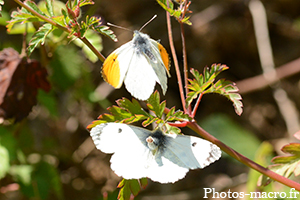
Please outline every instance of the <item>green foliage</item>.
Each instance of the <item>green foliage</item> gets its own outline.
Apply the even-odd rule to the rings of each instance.
[[[29,57],[30,55],[37,46],[41,44],[42,45],[44,44],[45,40],[48,35],[49,34],[56,28],[51,25],[52,24],[45,24],[39,28],[33,35],[31,40],[30,40],[28,48],[27,49]]]
[[[242,107],[243,107],[240,94],[237,93],[238,89],[233,82],[226,80],[222,79],[215,82],[216,77],[223,71],[229,68],[225,65],[218,64],[214,64],[209,68],[205,68],[202,76],[197,70],[191,68],[191,72],[194,77],[194,79],[189,79],[188,89],[191,90],[187,95],[188,96],[186,100],[186,106],[188,107],[194,99],[196,99],[201,93],[201,95],[211,93],[215,93],[220,94],[228,99],[233,102],[233,105],[235,109],[235,112],[239,115],[241,115],[243,111]]]
[[[84,37],[87,30],[92,29],[97,32],[103,35],[108,37],[114,41],[115,41],[116,43],[117,39],[115,35],[112,30],[110,30],[108,26],[102,25],[101,18],[94,17],[94,16],[91,17],[87,16],[86,18],[86,22],[81,21],[81,30],[80,28],[81,37]]]
[[[185,14],[184,6],[178,6],[175,10],[173,2],[170,0],[157,0],[158,4],[165,10],[170,13],[170,15],[176,18],[179,22],[184,23],[189,25],[193,25],[192,24],[189,20],[190,16],[185,16],[186,12]]]
[[[21,8],[21,9],[17,11],[13,11],[11,15],[11,19],[8,23],[7,27],[7,31],[10,32],[15,24],[20,23],[25,24],[31,22],[29,23],[36,21],[40,21],[40,19],[32,14],[24,8]]]
[[[7,149],[1,145],[1,142],[0,145],[0,158],[1,162],[0,167],[0,178],[6,177],[5,176],[8,171],[10,167],[9,160],[9,153]]]
[[[136,196],[137,196],[141,189],[146,187],[148,183],[146,178],[143,178],[139,180],[132,179],[130,180],[124,179],[119,183],[118,188],[120,188],[120,191],[118,197],[119,200],[127,200],[131,199],[131,195]]]
[[[151,113],[150,114],[144,110],[137,100],[134,99],[131,101],[125,98],[120,99],[115,102],[119,105],[117,106],[112,106],[107,109],[110,114],[106,113],[99,116],[98,119],[88,126],[88,129],[92,128],[97,125],[102,123],[109,122],[120,122],[129,124],[135,122],[139,121],[143,121],[142,124],[145,127],[152,123],[156,123],[159,124],[168,122],[179,121],[187,121],[191,119],[187,114],[185,114],[181,111],[176,111],[175,113],[175,108],[172,108],[167,114],[165,119],[163,119],[163,114],[165,110],[166,103],[165,101],[161,102],[160,101],[159,93],[156,90],[150,97],[147,101],[147,107]]]
[[[23,7],[20,10],[12,12],[11,19],[7,25],[7,31],[11,32],[14,26],[18,24],[27,24],[31,25],[32,22],[38,22],[36,21],[44,22],[39,29],[35,32],[30,41],[28,49],[29,56],[40,44],[44,44],[46,39],[52,31],[58,28],[68,32],[70,38],[76,39],[85,37],[92,40],[92,44],[98,51],[102,50],[101,38],[95,34],[91,34],[91,30],[97,33],[101,34],[108,37],[114,41],[117,41],[117,39],[113,32],[106,26],[102,24],[101,18],[86,16],[86,21],[79,23],[77,21],[80,16],[80,8],[83,6],[93,4],[93,1],[89,0],[85,0],[75,1],[74,2],[71,8],[68,7],[69,3],[66,4],[65,8],[61,10],[61,15],[55,15],[56,8],[53,6],[56,5],[61,6],[57,1],[49,0],[44,1],[37,6],[34,2],[35,1],[27,0],[23,3],[32,11],[29,11]],[[93,53],[92,55],[90,48],[84,47],[83,51],[92,62],[96,62],[97,58]],[[77,42],[77,46],[83,47],[83,43]],[[24,33],[27,30],[23,29]],[[39,5],[41,8],[40,10]]]
[[[291,143],[282,147],[281,151],[285,153],[288,155],[283,155],[274,157],[272,160],[273,164],[267,167],[271,170],[275,172],[280,175],[289,178],[293,173],[295,176],[299,176],[300,172],[300,143]],[[271,181],[270,177],[263,176],[261,180],[260,185],[265,185],[269,184]]]

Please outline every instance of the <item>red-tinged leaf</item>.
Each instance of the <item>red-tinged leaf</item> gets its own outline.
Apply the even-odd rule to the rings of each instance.
[[[120,188],[120,189],[118,197],[119,200],[129,200],[132,194],[133,195],[135,196],[140,192],[141,188],[139,181],[135,179],[132,179],[128,180],[124,179],[118,184],[118,188]]]
[[[281,150],[286,153],[294,154],[300,156],[300,143],[290,143],[290,144],[283,146],[283,148]]]
[[[150,115],[146,112],[145,112],[137,100],[133,99],[132,102],[129,100],[125,98],[123,98],[116,101],[116,103],[117,103],[119,107],[121,107],[134,114],[135,115],[144,116],[144,118],[146,118]]]
[[[19,121],[28,115],[32,108],[37,102],[36,96],[37,94],[37,90],[40,88],[46,91],[50,91],[50,85],[47,79],[47,73],[46,69],[41,66],[39,62],[32,60],[23,59],[19,58],[19,54],[14,50],[10,48],[3,50],[0,54],[0,117],[3,117],[5,119],[14,118],[16,122]]]
[[[300,173],[300,144],[298,143],[291,143],[284,146],[283,146],[282,150],[284,153],[288,153],[288,155],[285,155],[277,156],[272,159],[273,165],[268,166],[269,169],[283,176],[288,178],[290,176],[294,173],[295,176],[298,176]],[[264,176],[262,180],[265,180],[261,183],[264,185],[268,184],[271,180],[269,178]]]
[[[296,175],[297,177],[300,173],[300,162],[298,162],[294,170],[295,177]]]

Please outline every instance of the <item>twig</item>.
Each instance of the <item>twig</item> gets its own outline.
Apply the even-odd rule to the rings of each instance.
[[[183,61],[183,68],[184,80],[185,90],[186,96],[189,92],[189,90],[187,86],[188,84],[188,67],[187,60],[186,43],[185,38],[184,25],[185,24],[180,21],[181,35],[182,43]],[[185,13],[187,8],[188,2],[188,0],[185,0],[184,3],[184,9],[182,17],[182,20],[185,16]],[[191,105],[189,105],[187,109],[187,111],[190,115],[191,113]]]
[[[277,74],[276,78],[271,81],[265,79],[264,75],[259,75],[236,82],[237,87],[239,88],[239,92],[242,94],[250,93],[251,92],[262,89],[275,83],[283,79],[298,73],[300,73],[300,58],[298,58],[281,66],[276,68],[276,74]]]
[[[203,93],[200,93],[197,99],[196,104],[195,104],[192,112],[190,116],[190,117],[194,118],[195,116],[200,103],[203,95]]]
[[[182,78],[181,78],[179,66],[177,57],[173,41],[172,31],[171,24],[170,14],[166,11],[167,26],[168,32],[169,42],[171,51],[174,64],[177,77],[179,89],[180,95],[181,100],[184,112],[187,113],[187,111],[185,101],[183,86],[182,82]],[[167,1],[168,7],[169,5],[169,1]]]

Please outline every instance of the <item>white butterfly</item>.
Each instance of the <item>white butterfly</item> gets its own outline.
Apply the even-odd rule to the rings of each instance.
[[[90,134],[97,148],[98,149],[105,153],[113,154],[110,161],[112,170],[118,175],[126,179],[138,179],[147,177],[154,181],[162,183],[173,183],[185,177],[186,173],[191,169],[203,168],[217,160],[221,157],[221,150],[215,145],[208,141],[197,137],[173,134],[166,134],[159,128],[151,132],[149,130],[130,125],[118,123],[103,123],[92,128]]]
[[[152,39],[148,35],[134,30],[134,35],[132,40],[118,48],[109,55],[103,64],[102,71],[102,75],[105,81],[116,88],[120,88],[124,82],[127,90],[136,98],[142,100],[147,100],[153,92],[156,82],[160,84],[162,88],[163,94],[165,94],[167,89],[167,74],[170,78],[169,69],[169,57],[165,48],[158,42]]]

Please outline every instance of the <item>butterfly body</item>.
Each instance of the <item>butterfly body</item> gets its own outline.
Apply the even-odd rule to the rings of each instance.
[[[161,129],[157,129],[153,131],[125,124],[117,123],[105,123],[96,126],[91,129],[91,136],[97,148],[105,153],[113,154],[110,161],[112,170],[119,176],[121,176],[126,179],[137,179],[147,177],[157,182],[164,183],[173,183],[183,178],[190,169],[202,168],[219,159],[221,155],[220,149],[215,145],[207,141],[197,137],[163,133]]]

